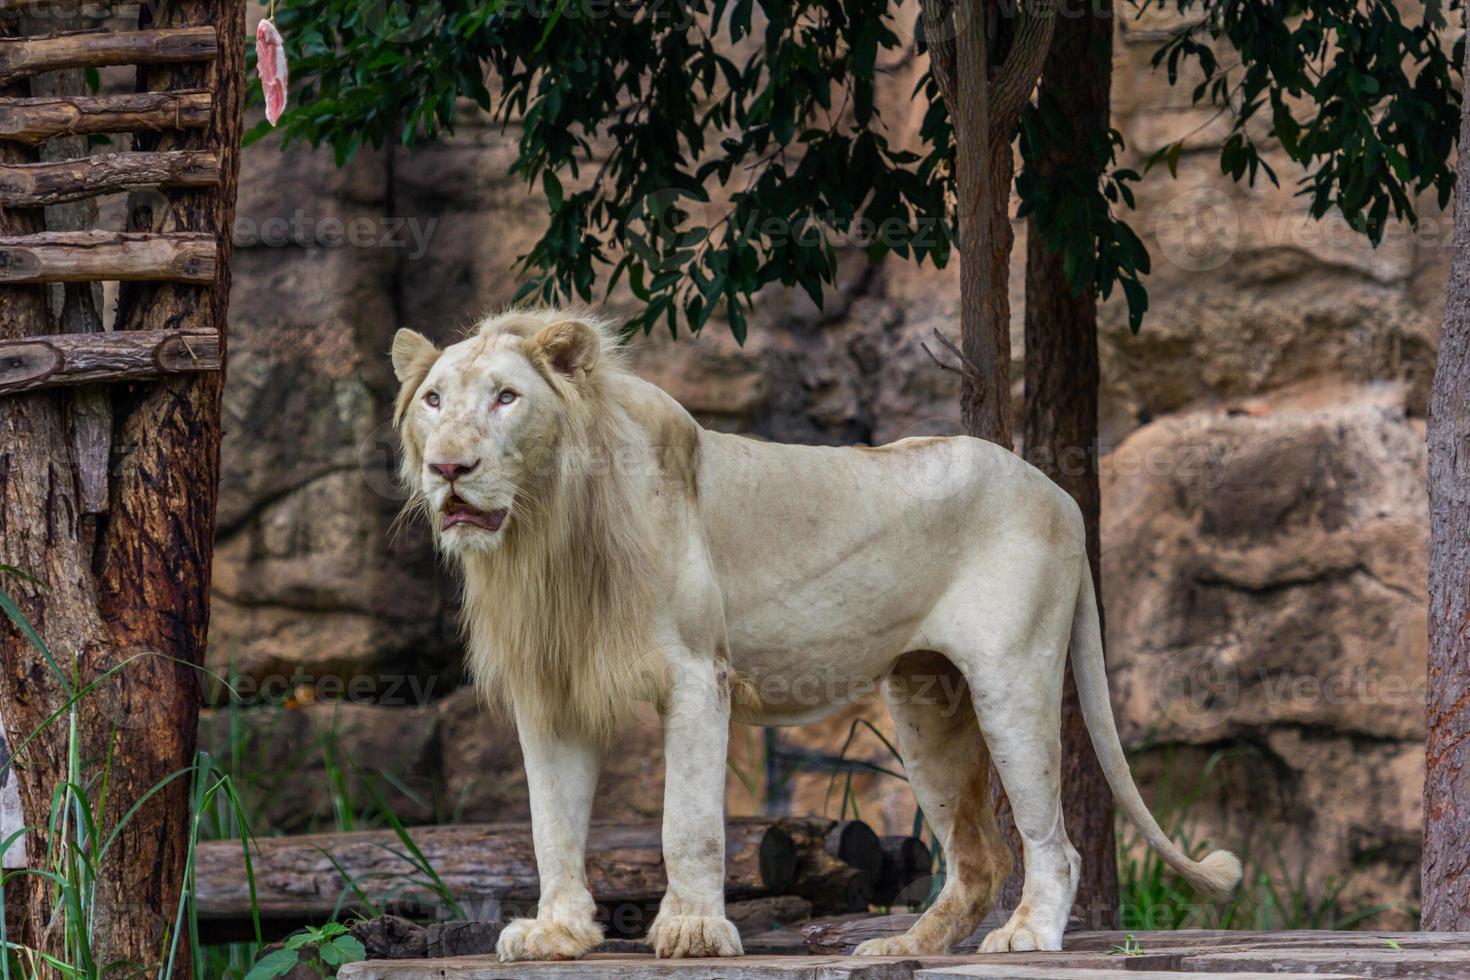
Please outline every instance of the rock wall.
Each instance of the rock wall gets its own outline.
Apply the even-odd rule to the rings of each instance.
[[[1134,161],[1188,133],[1178,178],[1150,173],[1131,221],[1153,253],[1150,318],[1134,337],[1119,303],[1103,309],[1104,583],[1116,708],[1148,797],[1160,799],[1210,764],[1211,778],[1188,812],[1195,836],[1247,847],[1272,876],[1301,873],[1316,897],[1342,890],[1344,905],[1391,904],[1402,921],[1416,902],[1424,648],[1425,509],[1422,422],[1447,273],[1448,220],[1427,204],[1420,233],[1398,228],[1374,251],[1336,219],[1311,222],[1292,185],[1294,169],[1274,158],[1284,186],[1238,187],[1218,174],[1219,125],[1147,66],[1165,24],[1157,13],[1118,23],[1114,115]],[[533,242],[545,213],[538,196],[507,175],[516,136],[466,111],[454,136],[419,152],[366,152],[340,170],[325,155],[259,143],[244,154],[211,660],[269,699],[356,701],[347,747],[412,775],[463,817],[516,817],[526,812],[513,738],[476,715],[460,685],[454,588],[437,566],[420,527],[395,527],[388,343],[400,325],[446,339],[515,293],[514,259]],[[958,330],[957,272],[845,254],[836,292],[820,312],[802,294],[768,291],[743,349],[716,323],[699,339],[651,338],[635,346],[636,365],[711,426],[780,440],[879,444],[908,435],[958,432],[955,377],[936,368],[918,345],[933,329]],[[736,735],[729,802],[737,812],[773,805],[833,813],[848,802],[893,833],[912,828],[913,802],[902,782],[867,770],[830,776],[837,755],[891,768],[888,750],[859,720],[888,724],[871,706],[773,739],[749,730]],[[644,732],[621,752],[622,797],[603,801],[616,812],[651,812],[659,800],[656,738]],[[922,67],[913,49],[891,61],[881,105],[895,138],[914,138],[921,108],[907,98]],[[1021,275],[1013,275],[1013,376],[1019,380]],[[329,804],[316,798],[273,820],[288,826]],[[1024,261],[1025,224],[1017,224],[1016,272]],[[446,810],[424,804],[412,816],[442,819]],[[280,744],[301,744],[303,719]],[[277,724],[261,710],[247,724]]]

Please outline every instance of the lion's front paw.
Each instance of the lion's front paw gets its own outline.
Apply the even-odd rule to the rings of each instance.
[[[859,956],[909,956],[918,954],[917,943],[908,934],[896,936],[876,938],[865,941],[857,946],[853,954]]]
[[[1059,951],[1062,947],[1062,929],[1061,925],[1049,926],[1043,923],[1040,917],[1019,908],[1004,926],[989,932],[980,946],[980,953],[994,953],[1036,951]]]
[[[509,923],[500,934],[497,944],[497,958],[502,962],[529,960],[568,960],[580,958],[603,940],[601,929],[592,921],[564,921],[529,919],[516,919]]]
[[[661,958],[721,957],[744,955],[739,933],[727,918],[716,916],[673,915],[656,919],[649,933],[657,956]]]

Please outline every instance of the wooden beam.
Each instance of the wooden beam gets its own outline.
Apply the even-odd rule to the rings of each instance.
[[[142,0],[0,0],[0,13],[25,10],[46,9],[74,14],[79,11],[88,12],[109,13],[137,7]]]
[[[149,186],[214,186],[219,180],[219,161],[216,153],[201,151],[163,151],[159,152],[111,153],[83,158],[31,164],[0,164],[0,206],[29,206],[50,205]]]
[[[217,36],[214,28],[206,26],[138,31],[90,31],[17,38],[0,39],[0,85],[45,71],[72,68],[155,63],[175,63],[213,59],[217,52]]]
[[[102,231],[54,232],[0,238],[0,283],[72,282],[81,281],[170,281],[206,284],[214,282],[216,267],[216,244],[213,235],[198,232],[162,234],[119,233]]]
[[[46,388],[94,383],[145,380],[165,375],[199,371],[218,371],[222,365],[218,332],[150,331],[124,331],[88,334],[67,334],[0,341],[0,395],[11,395]]]
[[[62,135],[208,128],[212,115],[212,96],[205,89],[98,96],[65,96],[0,99],[0,138],[27,143],[36,143]]]

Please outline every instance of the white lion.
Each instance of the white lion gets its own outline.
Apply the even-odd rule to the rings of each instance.
[[[1081,514],[1068,495],[1013,453],[974,438],[912,438],[878,449],[780,445],[704,430],[673,398],[625,369],[614,332],[596,316],[556,310],[517,310],[486,319],[468,339],[441,350],[416,332],[400,330],[393,343],[404,482],[463,575],[471,670],[484,693],[509,705],[518,725],[529,785],[540,886],[537,916],[509,923],[498,943],[501,960],[576,958],[602,939],[584,874],[585,841],[602,748],[636,700],[652,701],[664,719],[666,783],[663,840],[668,886],[650,936],[660,957],[741,954],[740,937],[725,915],[723,790],[729,721],[784,726],[821,718],[880,681],[915,794],[944,849],[949,874],[937,900],[905,935],[863,943],[859,954],[937,954],[969,934],[989,910],[1012,862],[988,804],[988,766],[994,760],[1024,844],[1024,893],[1010,921],[985,937],[983,951],[1059,950],[1078,880],[1079,858],[1064,830],[1059,791],[1059,710],[1068,641],[1082,710],[1109,784],[1125,812],[1173,868],[1204,895],[1225,896],[1242,876],[1239,860],[1222,850],[1194,862],[1159,829],[1131,779],[1113,721]],[[961,700],[934,698],[933,690],[969,691]]]

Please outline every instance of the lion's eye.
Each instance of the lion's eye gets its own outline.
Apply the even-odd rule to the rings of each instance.
[[[440,396],[437,392],[431,391],[424,396],[424,400],[430,407],[437,408],[439,407],[441,402]]]
[[[515,401],[519,396],[516,392],[507,389],[501,391],[497,397],[497,403],[501,405],[508,405]]]

